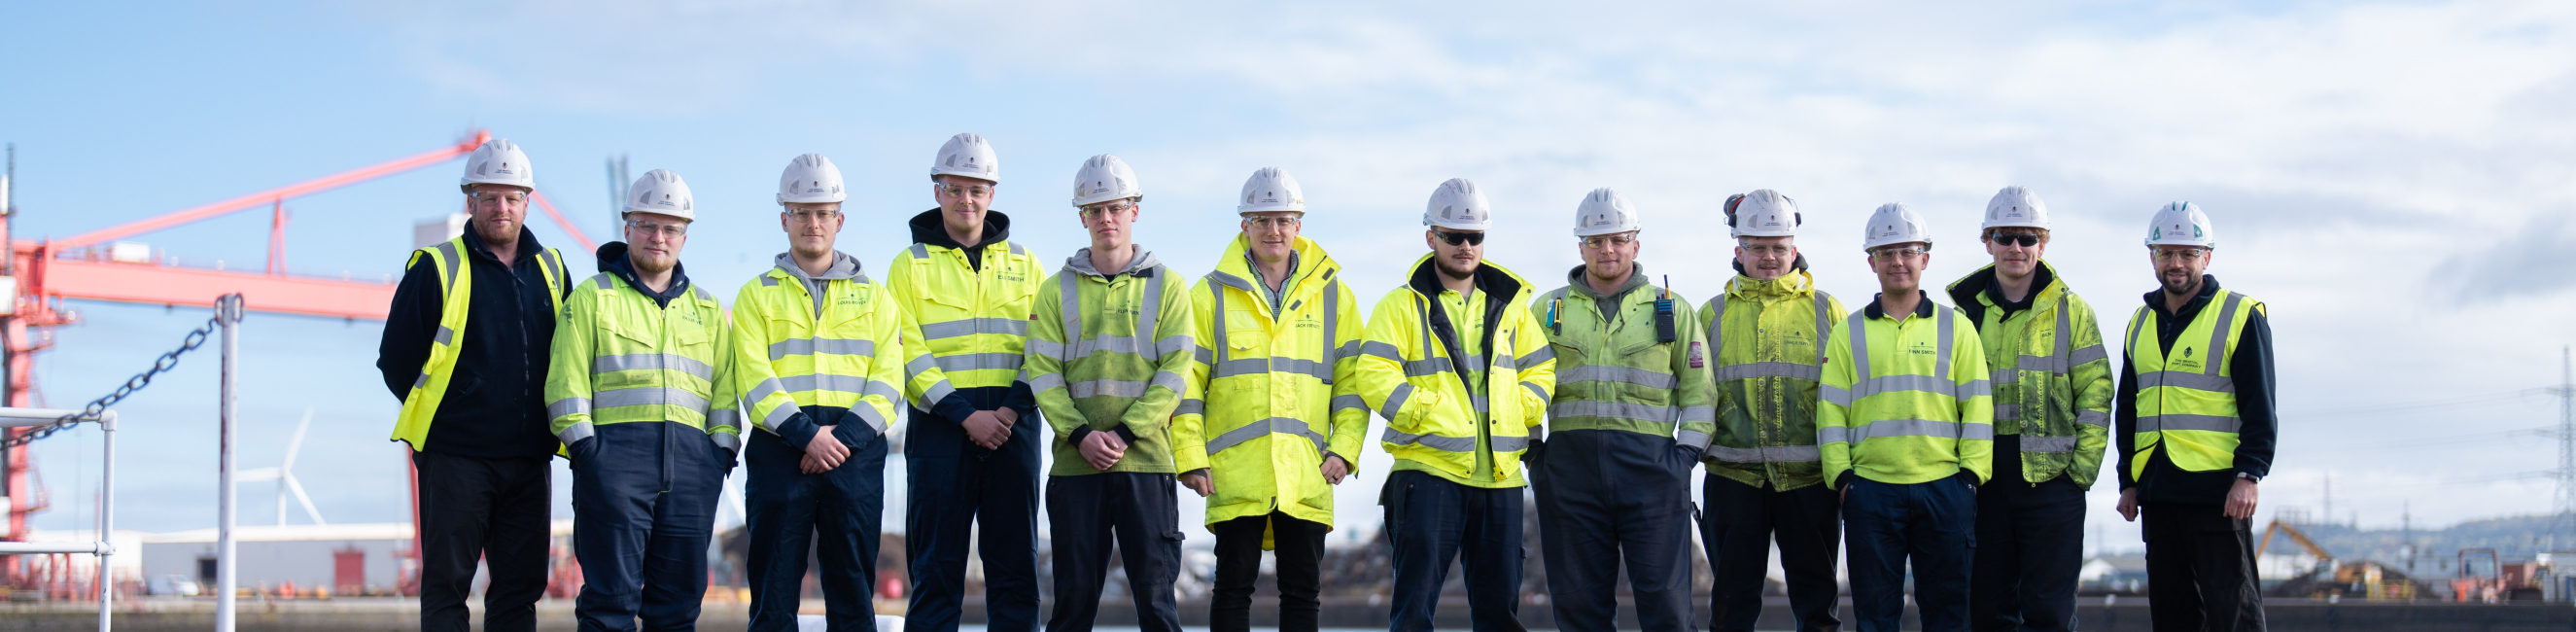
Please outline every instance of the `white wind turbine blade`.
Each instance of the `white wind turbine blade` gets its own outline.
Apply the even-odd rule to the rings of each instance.
[[[323,525],[327,524],[301,485],[292,475],[288,474],[282,478],[284,484],[293,494],[300,503],[305,512],[315,525]],[[283,498],[280,498],[281,512],[283,512]],[[282,518],[279,523],[283,524]]]
[[[291,438],[281,469],[291,475],[291,471],[300,450],[300,446],[305,436],[313,417],[314,410],[313,406],[308,406],[298,427]]]

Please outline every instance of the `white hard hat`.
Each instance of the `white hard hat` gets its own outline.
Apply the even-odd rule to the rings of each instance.
[[[1933,240],[1927,227],[1919,215],[1901,203],[1888,203],[1877,208],[1870,217],[1866,226],[1863,248],[1866,251],[1893,244],[1920,242],[1929,247]]]
[[[2195,204],[2188,202],[2173,202],[2158,210],[2152,220],[2149,234],[2145,242],[2150,247],[2160,245],[2193,246],[2215,249],[2215,231],[2207,215]]]
[[[1108,154],[1100,154],[1087,160],[1077,174],[1073,205],[1078,207],[1091,204],[1127,198],[1142,198],[1142,191],[1131,168],[1118,157]]]
[[[2002,188],[1990,201],[1987,207],[1982,229],[2017,227],[2048,229],[2048,214],[2045,205],[2036,194],[2025,187],[2015,185]]]
[[[1305,209],[1301,187],[1295,179],[1282,169],[1275,167],[1264,167],[1252,175],[1243,185],[1241,199],[1238,209],[1239,214],[1262,212],[1293,211],[1303,213]]]
[[[468,158],[464,175],[460,180],[460,188],[468,190],[475,184],[482,183],[516,186],[534,190],[533,170],[526,155],[513,143],[505,139],[491,139],[476,148]]]
[[[644,212],[672,216],[687,220],[694,221],[693,198],[689,187],[677,174],[667,170],[655,169],[643,175],[630,187],[625,212]]]
[[[931,176],[952,175],[986,180],[999,184],[998,160],[991,146],[977,134],[961,133],[952,137],[942,146],[930,171]]]
[[[1491,205],[1472,181],[1462,178],[1454,178],[1441,183],[1429,200],[1423,220],[1424,225],[1461,230],[1485,231],[1490,229]]]
[[[1794,237],[1802,222],[1802,216],[1794,200],[1769,189],[1760,189],[1744,195],[1732,210],[1730,217],[1731,237]]]
[[[845,201],[846,195],[842,173],[824,155],[808,153],[797,157],[783,171],[777,196],[778,203],[836,203]]]
[[[1576,225],[1572,234],[1578,237],[1584,237],[1632,232],[1642,229],[1637,214],[1632,205],[1612,189],[1607,187],[1596,189],[1588,194],[1578,208]]]

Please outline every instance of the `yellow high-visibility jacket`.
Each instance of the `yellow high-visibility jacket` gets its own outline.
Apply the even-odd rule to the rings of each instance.
[[[1169,430],[1171,418],[1187,389],[1186,379],[1196,346],[1190,334],[1192,317],[1186,287],[1139,245],[1128,267],[1110,276],[1093,268],[1088,247],[1079,251],[1040,288],[1027,346],[1026,378],[1057,438],[1051,475],[1068,476],[1112,472],[1176,474]],[[1080,441],[1094,431],[1118,433],[1129,446],[1122,459],[1107,470],[1094,469],[1079,454]]]
[[[1355,380],[1364,403],[1390,421],[1380,443],[1398,462],[1395,469],[1423,470],[1464,485],[1492,488],[1524,487],[1519,456],[1545,434],[1541,426],[1555,386],[1555,356],[1540,323],[1523,308],[1535,293],[1531,284],[1493,262],[1484,262],[1475,275],[1480,305],[1467,306],[1478,313],[1454,313],[1446,307],[1430,254],[1413,264],[1407,284],[1386,294],[1373,309]]]
[[[2110,433],[2110,405],[2116,390],[2096,313],[2043,260],[2036,275],[2042,284],[2029,299],[2029,308],[2006,315],[1992,285],[1997,281],[1992,264],[1950,285],[1949,294],[1977,326],[1991,374],[1996,435],[2018,435],[2022,479],[2033,485],[2065,475],[2080,488],[2089,488],[2099,476]]]
[[[1913,314],[1900,323],[1881,313],[1878,300],[1846,319],[1829,340],[1818,409],[1818,438],[1826,481],[1839,487],[1850,482],[1841,476],[1847,471],[1881,483],[1908,484],[1928,482],[1969,470],[1980,484],[1991,478],[1992,402],[1982,343],[1967,318],[1923,293]]]
[[[836,423],[834,419],[810,419],[798,413],[803,405],[847,408],[878,435],[887,432],[903,399],[906,315],[883,288],[870,280],[853,257],[835,252],[835,267],[820,277],[809,279],[788,255],[780,255],[778,264],[739,289],[734,307],[732,331],[735,387],[743,396],[754,425],[802,448],[820,426]],[[810,288],[813,280],[826,284],[819,296]]]
[[[1279,511],[1308,522],[1333,525],[1333,488],[1323,480],[1320,468],[1326,454],[1338,455],[1355,470],[1369,420],[1353,378],[1364,333],[1361,309],[1339,277],[1342,268],[1311,240],[1301,237],[1294,242],[1293,267],[1276,310],[1247,257],[1248,239],[1238,236],[1219,259],[1219,265],[1190,291],[1195,357],[1190,366],[1190,390],[1173,417],[1172,436],[1179,471],[1208,470],[1214,490],[1207,500],[1206,524]]]
[[[1607,299],[1590,290],[1583,265],[1568,273],[1569,285],[1550,292],[1529,304],[1530,315],[1544,324],[1556,356],[1555,379],[1547,427],[1556,432],[1594,429],[1623,431],[1674,439],[1678,445],[1704,451],[1715,431],[1716,402],[1704,358],[1693,357],[1691,351],[1700,347],[1700,332],[1693,327],[1690,304],[1646,283],[1642,264],[1632,264],[1629,286],[1605,319],[1600,304]],[[1669,301],[1672,340],[1664,341],[1658,324],[1657,299]]]
[[[1726,292],[1710,300],[1698,315],[1700,329],[1706,332],[1710,371],[1720,399],[1728,404],[1720,410],[1717,435],[1703,460],[1712,474],[1749,485],[1783,492],[1825,482],[1816,422],[1819,386],[1826,354],[1825,339],[1847,314],[1840,302],[1815,286],[1813,276],[1801,267],[1768,281],[1738,275],[1728,283]]]
[[[567,446],[593,435],[595,426],[625,423],[674,423],[708,432],[709,439],[729,451],[739,453],[737,392],[731,378],[731,337],[725,333],[725,315],[714,295],[695,283],[665,306],[613,273],[602,273],[574,288],[555,336],[546,391],[552,431]]]
[[[1044,269],[1036,256],[1012,241],[997,239],[978,246],[982,267],[971,266],[964,251],[958,248],[917,243],[899,252],[885,272],[884,286],[893,301],[903,307],[922,335],[904,337],[907,379],[905,392],[915,408],[931,412],[956,389],[1008,388],[1018,381],[1035,300]],[[987,224],[1007,226],[999,212],[989,214]]]

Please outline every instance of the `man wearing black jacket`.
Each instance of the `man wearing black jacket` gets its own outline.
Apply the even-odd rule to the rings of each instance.
[[[377,363],[387,387],[403,403],[393,439],[408,442],[417,474],[422,583],[421,629],[463,631],[470,627],[466,601],[479,559],[488,563],[490,582],[485,594],[485,631],[533,631],[536,603],[545,588],[551,503],[548,461],[558,450],[542,397],[557,315],[571,286],[559,252],[541,245],[523,225],[534,182],[525,155],[507,140],[491,140],[473,152],[461,183],[471,220],[462,237],[415,251],[388,313]]]
[[[2258,631],[2266,629],[2249,520],[2257,507],[2258,483],[2270,469],[2277,433],[2273,361],[2267,315],[2262,302],[2222,288],[2215,277],[2204,272],[2214,256],[2214,230],[2198,206],[2178,201],[2157,213],[2147,241],[2162,289],[2149,293],[2128,327],[2128,342],[2115,402],[2116,437],[2121,439],[2119,513],[2132,522],[2144,514],[2152,623],[2157,631]]]

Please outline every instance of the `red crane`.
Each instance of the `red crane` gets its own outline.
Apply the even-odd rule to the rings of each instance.
[[[79,312],[63,308],[63,300],[91,300],[170,305],[211,306],[218,295],[242,293],[249,311],[384,320],[396,287],[395,282],[288,274],[284,262],[284,201],[450,161],[470,153],[491,137],[487,130],[474,130],[464,140],[413,156],[60,239],[14,239],[4,273],[15,288],[14,303],[0,302],[0,322],[7,367],[6,406],[31,407],[32,362],[37,352],[51,347],[51,328],[79,323]],[[273,212],[267,267],[261,272],[185,267],[153,257],[119,257],[100,246],[118,239],[265,206]],[[27,446],[19,446],[0,453],[0,492],[7,497],[6,530],[0,541],[24,541],[29,516],[50,504],[31,483]],[[588,251],[597,247],[538,193],[530,198]],[[20,584],[15,561],[0,556],[0,585]],[[15,213],[0,214],[0,239],[7,239]],[[5,429],[11,437],[32,429]]]

